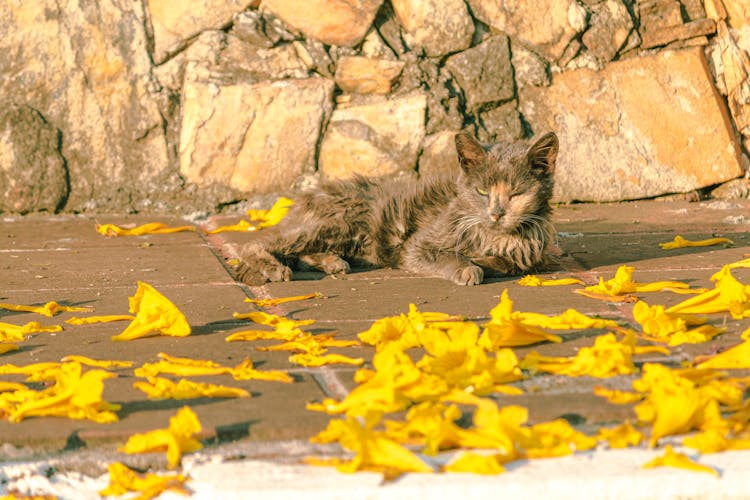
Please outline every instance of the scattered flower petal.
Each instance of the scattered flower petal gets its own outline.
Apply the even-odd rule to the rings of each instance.
[[[659,246],[663,249],[667,250],[680,248],[710,246],[722,244],[728,245],[733,245],[734,243],[731,239],[725,238],[713,238],[695,241],[688,240],[679,235],[676,235],[673,241],[664,243],[659,243]]]
[[[643,434],[632,426],[631,422],[627,421],[622,424],[613,428],[600,428],[597,439],[608,443],[610,448],[614,449],[625,448],[639,445],[645,438]]]
[[[96,224],[96,231],[105,236],[138,236],[150,234],[167,234],[185,231],[195,231],[195,226],[188,226],[170,227],[163,223],[154,222],[145,224],[129,229],[120,227],[113,224]]]
[[[728,437],[730,431],[726,429],[709,428],[704,431],[683,438],[682,445],[695,449],[701,453],[714,453],[729,450],[739,450],[750,449],[750,436],[738,437]]]
[[[303,295],[286,297],[276,298],[257,299],[245,298],[245,302],[249,302],[263,308],[270,307],[289,302],[306,300],[314,298],[324,298],[323,294],[319,292],[315,292]]]
[[[247,220],[242,219],[234,224],[229,225],[225,225],[217,227],[207,232],[207,234],[216,234],[224,232],[249,232],[256,231],[258,228]]]
[[[590,317],[573,309],[568,309],[562,314],[555,316],[548,316],[543,314],[528,312],[524,312],[518,313],[521,320],[524,324],[536,326],[543,328],[564,330],[571,329],[596,329],[617,328],[619,325],[617,321]]]
[[[665,466],[685,469],[697,472],[702,472],[711,474],[718,478],[720,475],[718,471],[711,467],[697,463],[684,454],[673,451],[672,446],[671,445],[667,445],[664,450],[664,455],[655,458],[642,466],[644,468],[652,468]]]
[[[159,377],[151,377],[146,381],[138,381],[133,384],[134,387],[147,394],[149,399],[173,399],[178,400],[208,397],[209,398],[233,398],[250,397],[250,393],[243,389],[230,387],[216,384],[194,382],[186,379],[181,379],[176,383],[168,379]]]
[[[503,465],[503,457],[499,454],[481,454],[473,452],[460,452],[458,456],[444,467],[442,471],[449,472],[460,472],[487,475],[496,475],[505,472]]]
[[[9,343],[3,343],[5,344],[0,344],[0,354],[6,354],[6,353],[19,350],[19,346],[15,344]]]
[[[174,304],[150,285],[144,282],[139,281],[137,290],[134,296],[129,297],[130,312],[136,314],[135,318],[122,333],[111,338],[115,341],[125,341],[160,334],[180,337],[190,335],[191,329],[184,315]]]
[[[187,495],[191,494],[184,485],[188,478],[182,474],[160,475],[150,473],[140,474],[121,463],[115,462],[108,465],[109,477],[109,483],[107,487],[99,492],[101,496],[120,496],[132,492],[139,492],[138,500],[147,500],[158,496],[165,491],[171,491]]]
[[[507,289],[502,292],[499,304],[490,311],[491,318],[490,322],[486,323],[478,344],[488,350],[497,350],[503,347],[512,347],[528,345],[546,341],[555,342],[561,342],[561,337],[548,333],[538,327],[524,323],[522,313],[512,312],[513,302],[509,299]]]
[[[613,278],[606,281],[600,276],[598,285],[589,286],[582,290],[575,290],[576,293],[580,293],[589,296],[585,292],[593,294],[614,297],[635,293],[661,291],[668,288],[685,289],[690,288],[687,284],[675,281],[662,281],[647,283],[640,283],[632,281],[632,275],[636,268],[624,265],[618,268]]]
[[[671,346],[680,345],[684,343],[698,343],[705,342],[726,330],[723,328],[719,328],[709,325],[705,325],[706,318],[693,315],[676,313],[667,311],[664,306],[660,305],[651,306],[640,300],[633,308],[634,319],[642,326],[643,332],[649,336],[649,340],[667,343]],[[697,328],[688,330],[688,326],[701,325]]]
[[[187,406],[181,409],[176,415],[170,418],[168,429],[159,429],[130,436],[126,444],[118,450],[128,454],[155,452],[166,452],[169,469],[173,469],[179,465],[182,454],[198,450],[202,447],[201,443],[192,436],[202,431],[201,424],[193,411]]]
[[[255,222],[257,221],[261,222],[256,226],[260,229],[278,224],[283,219],[294,204],[294,201],[285,197],[279,197],[269,210],[265,210],[251,209],[247,211],[248,218]]]
[[[743,334],[743,342],[727,349],[698,364],[698,367],[706,369],[710,368],[715,369],[745,369],[750,368],[750,341],[748,338],[750,335],[750,327]]]
[[[551,279],[542,279],[535,275],[527,275],[516,282],[522,286],[560,286],[576,284],[583,285],[583,281],[573,278]]]
[[[318,355],[301,353],[303,354],[296,354],[289,357],[289,361],[292,363],[307,367],[318,367],[331,364],[341,364],[360,365],[364,363],[364,358],[354,358],[339,354],[326,354]]]
[[[639,402],[643,400],[643,395],[638,393],[610,389],[600,386],[595,386],[593,389],[593,393],[598,396],[606,398],[608,402],[615,404],[627,404]]]
[[[87,366],[106,369],[131,367],[134,363],[131,361],[105,360],[95,360],[84,356],[76,355],[69,355],[62,358],[60,362],[76,362],[82,365]]]
[[[66,323],[74,325],[94,324],[103,323],[113,322],[118,321],[131,321],[135,319],[135,316],[131,315],[100,315],[102,316],[75,317],[65,320]]]
[[[287,372],[275,370],[263,370],[263,371],[254,369],[253,363],[250,358],[247,358],[237,366],[231,369],[229,372],[235,380],[253,380],[276,381],[287,383],[293,383],[294,380]]]
[[[31,312],[49,317],[52,317],[57,314],[63,312],[77,312],[88,311],[91,309],[86,307],[63,306],[54,301],[50,301],[42,306],[32,306],[4,303],[0,303],[0,308],[8,310],[24,312]]]
[[[44,326],[37,322],[33,321],[23,325],[17,325],[1,322],[0,323],[0,342],[16,342],[25,340],[25,336],[35,333],[55,333],[63,330],[62,326],[56,325]]]
[[[723,266],[721,270],[713,275],[711,279],[715,282],[715,288],[688,299],[666,310],[671,313],[706,314],[725,312],[730,312],[733,318],[738,319],[750,317],[750,285],[746,285],[738,281],[731,273],[731,269],[738,267],[743,267],[744,260],[740,262]]]

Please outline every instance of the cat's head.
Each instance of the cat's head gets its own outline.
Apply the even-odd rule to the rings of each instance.
[[[548,217],[550,200],[553,188],[553,177],[558,150],[558,139],[554,133],[550,132],[531,142],[500,143],[490,146],[483,146],[469,134],[459,133],[455,136],[458,158],[462,173],[459,183],[462,190],[462,197],[476,207],[479,215],[488,227],[510,233],[516,231],[523,223],[533,223],[534,218]]]

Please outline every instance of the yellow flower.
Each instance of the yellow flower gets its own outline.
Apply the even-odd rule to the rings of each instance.
[[[621,448],[625,448],[638,445],[644,440],[644,435],[633,427],[629,421],[627,421],[622,424],[611,429],[605,428],[600,428],[596,439],[608,442],[610,448],[614,449]]]
[[[0,344],[0,354],[6,354],[6,353],[19,350],[19,346],[15,344],[7,343],[3,343],[5,344]]]
[[[682,445],[695,449],[702,453],[713,453],[730,450],[750,449],[750,437],[728,437],[729,429],[724,429],[710,428],[703,431],[687,437],[683,438]]]
[[[260,229],[278,224],[287,214],[290,209],[294,204],[293,200],[283,197],[279,197],[269,210],[265,210],[251,209],[247,211],[248,217],[253,221],[260,221],[256,228]]]
[[[410,304],[408,313],[397,316],[382,318],[374,322],[369,329],[358,334],[359,339],[366,344],[374,345],[377,351],[394,345],[402,350],[419,346],[420,342],[419,338],[439,333],[442,329],[451,328],[454,323],[461,320],[462,318],[438,312],[420,312],[414,304]]]
[[[528,410],[524,407],[516,405],[511,405],[500,407],[492,400],[484,399],[478,404],[473,416],[473,427],[462,431],[460,437],[461,447],[464,448],[497,450],[503,463],[522,457],[519,447],[520,442],[526,442],[530,437],[530,429],[524,426],[528,419]]]
[[[717,477],[720,477],[720,473],[711,467],[697,463],[682,453],[674,452],[671,445],[667,445],[663,456],[657,457],[642,466],[644,468],[652,468],[665,466],[685,469],[698,472],[708,473]]]
[[[479,329],[474,323],[457,323],[452,329],[434,332],[429,335],[420,335],[421,342],[425,349],[426,353],[416,366],[430,374],[440,376],[452,387],[478,394],[487,394],[500,389],[499,385],[523,379],[515,353],[509,349],[500,349],[493,357],[482,347],[478,345]]]
[[[276,298],[257,299],[245,298],[245,302],[248,302],[264,308],[294,301],[300,301],[315,298],[324,298],[325,296],[319,292],[312,293],[296,296]]]
[[[130,361],[104,360],[94,360],[85,356],[75,355],[67,355],[60,360],[63,362],[76,362],[86,366],[106,369],[131,367],[134,363]]]
[[[323,354],[319,355],[303,353],[301,354],[296,354],[289,357],[289,361],[292,363],[308,367],[318,367],[330,364],[341,364],[360,365],[364,363],[364,358],[354,358],[338,354]]]
[[[490,312],[491,318],[490,322],[486,323],[481,337],[478,344],[488,350],[497,350],[503,347],[512,347],[528,345],[544,341],[561,342],[561,337],[546,332],[536,326],[524,324],[521,313],[512,312],[513,302],[508,298],[507,288],[502,294],[499,303]]]
[[[673,281],[662,281],[647,283],[640,283],[632,281],[632,275],[635,270],[633,267],[623,265],[618,268],[613,278],[605,281],[601,276],[599,279],[599,284],[587,287],[582,290],[574,290],[574,292],[594,298],[598,298],[602,296],[610,298],[635,293],[660,291],[667,289],[688,289],[689,285],[681,282]]]
[[[137,377],[153,377],[163,373],[181,376],[198,376],[226,374],[230,372],[230,368],[221,365],[209,360],[196,360],[188,358],[181,358],[170,356],[164,353],[158,353],[158,357],[162,360],[156,363],[145,363],[133,372]]]
[[[595,386],[593,389],[593,393],[598,396],[606,398],[608,402],[615,404],[628,404],[638,402],[643,399],[643,395],[636,393],[624,391],[610,389],[600,386]]]
[[[25,340],[26,335],[29,335],[33,333],[52,333],[62,331],[62,327],[59,325],[44,326],[37,322],[33,321],[22,326],[1,322],[0,323],[0,342],[15,342]]]
[[[129,315],[102,315],[104,316],[74,317],[64,321],[67,323],[74,325],[94,324],[99,323],[105,323],[119,321],[131,321],[135,319],[135,316]]]
[[[155,222],[153,223],[148,223],[129,229],[119,227],[113,224],[96,224],[96,231],[105,236],[137,236],[149,234],[166,234],[184,231],[195,231],[195,226],[188,226],[170,227],[165,224]]]
[[[138,500],[147,500],[155,497],[166,491],[173,491],[187,495],[191,493],[183,486],[187,479],[183,474],[159,475],[149,473],[139,474],[121,463],[117,462],[108,465],[109,477],[109,485],[98,493],[102,496],[120,496],[132,492],[139,492]]]
[[[229,372],[235,380],[253,380],[276,381],[287,383],[293,383],[294,379],[286,372],[277,370],[263,370],[263,371],[254,369],[253,363],[250,358],[245,358],[245,360],[235,367],[229,370]]]
[[[522,286],[561,286],[575,284],[584,284],[581,280],[573,278],[551,279],[542,279],[535,275],[527,275],[516,282]]]
[[[458,456],[442,468],[444,472],[461,472],[488,475],[496,475],[505,472],[502,455],[496,454],[480,454],[472,452],[461,452]]]
[[[390,420],[385,422],[387,436],[398,442],[408,444],[412,443],[417,444],[424,443],[425,448],[423,453],[430,455],[435,455],[442,450],[455,448],[460,446],[460,437],[462,430],[455,422],[463,415],[456,405],[446,406],[440,403],[430,401],[418,404],[409,409],[404,422]]]
[[[139,281],[137,290],[134,296],[129,297],[130,312],[136,314],[135,318],[121,334],[111,337],[115,341],[130,340],[158,334],[180,337],[190,335],[191,329],[185,317],[179,309],[170,301],[150,285],[144,282]]]
[[[661,305],[650,306],[642,301],[638,301],[633,308],[634,319],[641,325],[644,333],[650,336],[649,340],[668,343],[671,347],[685,343],[698,343],[705,342],[724,331],[724,328],[717,328],[710,325],[704,325],[707,319],[693,315],[669,312]],[[703,325],[689,330],[688,326]]]
[[[652,424],[650,443],[653,446],[664,436],[684,433],[694,429],[710,428],[723,425],[717,400],[708,391],[703,390],[688,378],[681,376],[679,372],[662,365],[647,362],[643,367],[643,374],[641,378],[633,382],[633,388],[637,391],[645,394],[645,400],[635,407],[636,414],[641,422]]]
[[[59,368],[49,374],[54,377],[55,384],[41,391],[25,390],[1,394],[0,399],[0,410],[8,415],[10,422],[18,422],[28,417],[41,416],[56,416],[74,419],[87,419],[100,423],[108,423],[117,421],[117,415],[112,411],[119,410],[121,406],[108,403],[101,399],[104,387],[103,380],[117,376],[102,370],[90,370],[83,373],[81,364],[73,362],[59,365]]]
[[[331,420],[326,429],[310,439],[314,443],[325,443],[338,442],[344,448],[356,454],[350,461],[339,461],[336,468],[340,471],[350,473],[363,470],[382,472],[387,479],[392,479],[405,472],[430,472],[434,470],[406,448],[388,437],[384,431],[376,431],[372,428],[379,422],[379,415],[370,414],[364,418],[363,424],[358,418],[348,417],[344,420]]]
[[[207,232],[207,234],[216,234],[224,232],[249,232],[256,231],[258,228],[246,220],[242,219],[234,224],[229,225],[225,225],[217,227]]]
[[[576,451],[583,451],[596,447],[597,439],[586,435],[572,428],[570,424],[564,419],[558,419],[548,422],[544,422],[532,426],[528,435],[523,435],[519,443],[520,447],[523,451],[523,456],[527,458],[544,458],[568,455]]]
[[[690,298],[670,308],[666,311],[673,313],[704,314],[723,312],[730,312],[733,318],[738,319],[750,316],[750,285],[745,285],[738,281],[731,273],[731,268],[742,267],[743,261],[737,263],[723,266],[721,270],[713,275],[711,279],[715,282],[715,287],[711,290]]]
[[[706,369],[712,368],[715,369],[741,369],[750,368],[750,327],[742,333],[743,342],[732,347],[698,364],[698,367]]]
[[[569,329],[597,329],[616,328],[619,326],[617,321],[598,318],[592,318],[574,309],[568,309],[562,314],[555,316],[549,316],[542,314],[530,312],[522,312],[518,313],[519,317],[524,324],[536,326],[543,328],[564,330]]]
[[[54,301],[50,301],[42,306],[32,306],[4,303],[0,303],[0,308],[14,311],[31,312],[49,317],[52,317],[61,312],[74,312],[89,311],[90,309],[85,307],[63,306]]]
[[[713,238],[696,241],[688,240],[679,235],[676,235],[673,241],[664,243],[659,243],[659,246],[663,249],[667,250],[688,247],[696,247],[717,245],[719,244],[734,245],[733,241],[727,238]]]
[[[179,465],[182,454],[198,450],[202,447],[201,443],[192,436],[201,432],[202,428],[197,416],[189,407],[184,406],[176,415],[170,418],[168,429],[159,429],[131,436],[126,443],[119,451],[130,454],[166,451],[168,466],[171,470]]]
[[[147,382],[141,381],[134,382],[133,386],[148,395],[149,399],[187,399],[207,397],[212,398],[231,398],[250,397],[249,393],[243,389],[224,386],[215,384],[194,382],[186,379],[181,379],[176,383],[168,379],[157,377],[150,377]]]
[[[554,357],[542,356],[534,352],[529,353],[521,363],[521,367],[533,372],[541,371],[570,376],[581,376],[585,375],[601,378],[634,373],[635,369],[631,356],[636,352],[632,339],[626,337],[622,342],[618,342],[614,334],[610,333],[596,337],[594,346],[581,348],[575,357]]]

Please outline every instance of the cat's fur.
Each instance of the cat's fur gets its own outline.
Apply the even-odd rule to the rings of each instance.
[[[476,285],[482,283],[486,270],[508,275],[526,272],[544,263],[550,248],[555,245],[555,233],[550,221],[554,171],[558,148],[558,138],[550,132],[532,143],[516,142],[484,147],[468,134],[458,133],[455,138],[460,170],[458,175],[413,182],[401,179],[379,182],[359,177],[350,181],[333,182],[299,196],[289,213],[278,225],[262,230],[257,239],[243,247],[236,277],[243,282],[256,285],[271,281],[291,280],[291,266],[302,263],[330,274],[344,273],[350,270],[348,261],[361,262],[376,266],[398,268],[425,275],[440,276],[460,285]]]

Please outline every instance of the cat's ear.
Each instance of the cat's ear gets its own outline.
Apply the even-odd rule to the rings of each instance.
[[[559,144],[557,136],[552,132],[548,132],[542,136],[531,145],[528,151],[529,164],[534,168],[542,169],[551,175],[554,171],[559,148]]]
[[[487,154],[479,142],[469,134],[461,132],[455,135],[456,148],[460,167],[467,173],[473,170],[477,167],[485,162]]]

